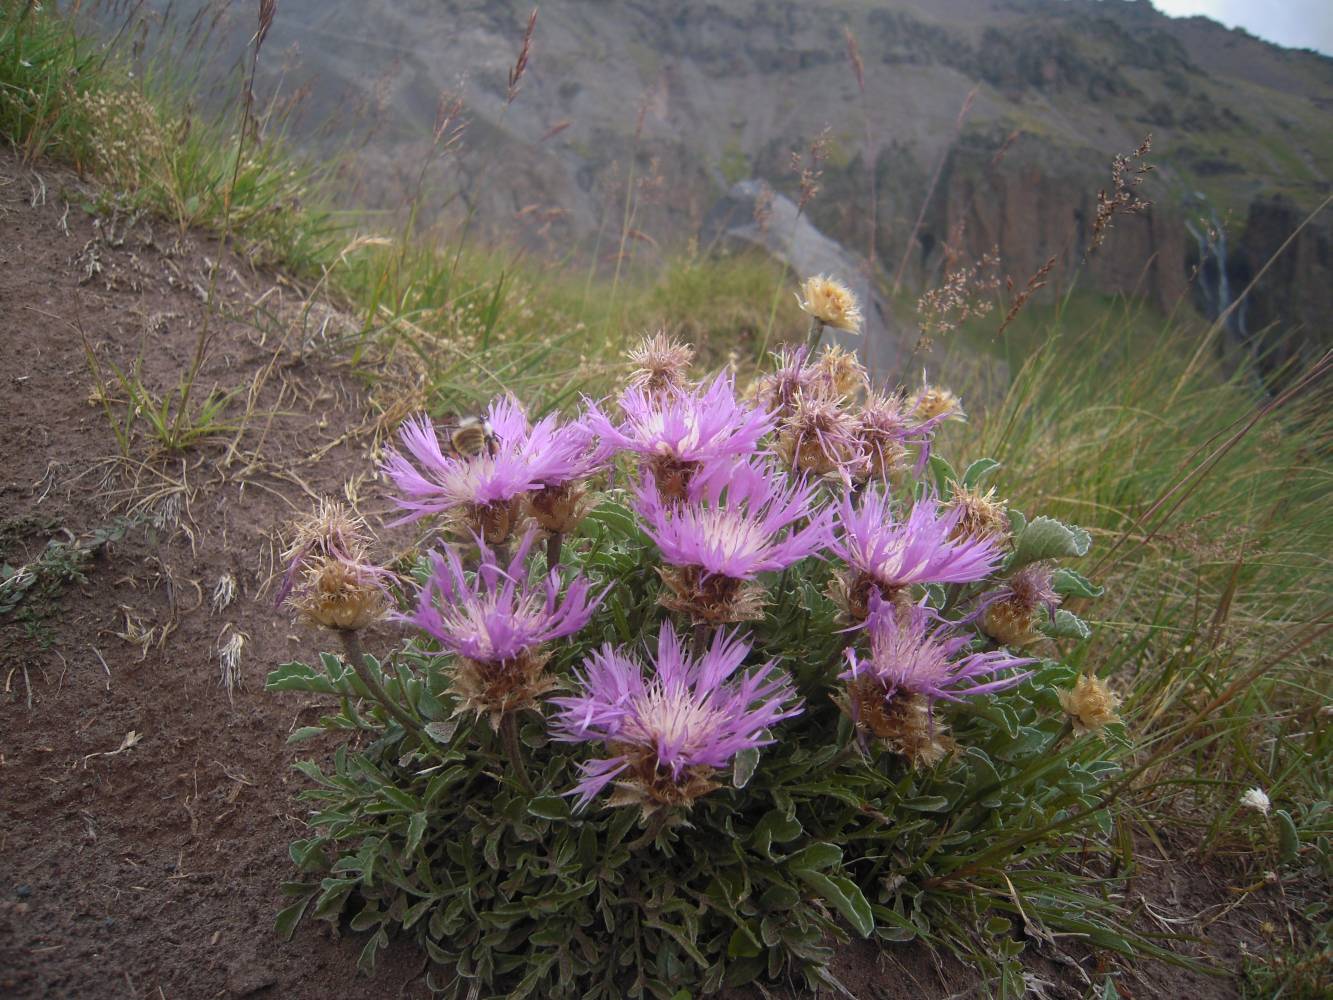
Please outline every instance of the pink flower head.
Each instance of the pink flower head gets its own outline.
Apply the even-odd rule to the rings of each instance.
[[[689,484],[686,502],[663,501],[649,474],[637,493],[637,509],[644,520],[644,531],[654,540],[668,564],[697,567],[703,574],[750,580],[759,573],[783,569],[823,548],[833,512],[813,508],[816,485],[802,481],[788,484],[786,476],[770,460],[754,459],[748,461],[718,462],[702,467]],[[803,527],[792,529],[794,522],[809,519]]]
[[[979,538],[949,538],[963,512],[959,509],[944,512],[934,498],[924,498],[913,505],[904,520],[895,515],[886,492],[872,484],[863,491],[860,502],[854,505],[850,496],[844,496],[839,505],[832,551],[845,561],[853,573],[877,586],[882,591],[891,591],[914,584],[975,582],[989,575],[1000,563],[1003,553],[992,540]]]
[[[553,571],[540,582],[530,582],[525,564],[535,538],[535,531],[527,531],[507,567],[501,567],[491,549],[478,539],[482,560],[474,576],[466,573],[456,550],[448,547],[432,554],[430,575],[420,593],[416,613],[405,619],[435,638],[446,650],[478,663],[493,664],[513,660],[541,645],[573,634],[586,626],[603,595],[590,599],[588,582],[578,578],[568,584],[561,601],[559,572]]]
[[[609,458],[609,449],[599,443],[586,415],[574,421],[562,422],[556,414],[550,414],[537,423],[526,435],[524,449],[532,465],[534,478],[542,489],[556,488],[586,478],[603,467]]]
[[[866,624],[871,646],[869,658],[858,656],[854,648],[848,648],[845,653],[849,668],[839,676],[850,684],[869,682],[880,690],[886,703],[898,696],[920,695],[932,704],[937,700],[959,701],[964,697],[1002,690],[1022,682],[1031,672],[995,676],[1001,673],[1033,663],[1034,659],[1014,657],[1002,650],[961,655],[970,642],[970,637],[953,633],[951,624],[936,618],[932,611],[923,605],[897,606],[874,597]]]
[[[788,677],[768,665],[733,679],[751,648],[734,633],[716,632],[710,647],[698,660],[686,654],[670,622],[662,624],[650,678],[636,660],[608,645],[588,656],[577,679],[581,690],[574,696],[551,699],[559,710],[555,720],[555,738],[568,742],[605,742],[609,756],[584,763],[582,779],[573,790],[583,808],[617,777],[618,792],[611,804],[640,804],[646,813],[665,806],[689,805],[694,799],[718,786],[709,777],[727,765],[738,752],[774,742],[763,731],[801,712]]]
[[[731,378],[723,372],[707,386],[684,389],[667,389],[655,393],[633,388],[625,390],[619,399],[624,418],[617,427],[595,404],[589,407],[588,425],[610,445],[635,453],[654,464],[659,488],[667,488],[668,473],[673,479],[670,495],[682,496],[684,483],[701,463],[749,455],[757,451],[759,440],[773,428],[772,415],[749,407],[737,400]]]
[[[425,415],[405,420],[398,434],[403,451],[389,449],[382,468],[399,491],[393,502],[409,513],[399,522],[416,520],[426,515],[449,512],[461,507],[477,508],[508,504],[536,486],[533,467],[526,449],[526,436],[517,433],[514,415],[510,407],[493,405],[491,412],[500,418],[505,435],[491,422],[495,437],[492,445],[473,455],[443,453],[436,430]]]

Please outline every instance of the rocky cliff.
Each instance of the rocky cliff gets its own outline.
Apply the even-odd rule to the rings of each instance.
[[[390,208],[414,193],[442,93],[461,96],[469,123],[464,144],[426,172],[426,201],[441,211],[468,204],[491,230],[555,252],[605,255],[629,210],[637,247],[644,252],[695,236],[709,209],[738,180],[757,179],[794,198],[798,192],[790,156],[827,128],[831,141],[820,193],[807,209],[817,227],[877,262],[885,282],[899,271],[917,288],[938,272],[943,244],[956,237],[970,256],[998,246],[1006,270],[1020,283],[1051,255],[1086,288],[1147,294],[1165,308],[1183,299],[1202,260],[1188,225],[1226,230],[1230,269],[1251,271],[1329,191],[1333,172],[1333,61],[1311,52],[1284,50],[1203,19],[1171,19],[1141,0],[820,0],[678,0],[548,0],[542,4],[531,60],[517,100],[506,102],[507,79],[530,7],[525,0],[284,0],[268,43],[266,89],[307,88],[305,139],[332,148],[363,138],[357,169],[362,198]],[[1327,236],[1302,235],[1251,305],[1249,320],[1312,326],[1327,314]],[[1132,149],[1151,131],[1156,170],[1144,187],[1152,211],[1117,221],[1114,236],[1099,253],[1083,261],[1098,189],[1109,185],[1110,158]],[[249,5],[234,5],[217,33],[217,51],[234,60],[252,30]],[[176,0],[186,16],[203,0]],[[847,38],[860,59],[860,87]]]

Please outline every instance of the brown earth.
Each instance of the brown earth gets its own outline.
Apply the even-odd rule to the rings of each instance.
[[[423,997],[423,960],[410,943],[395,942],[370,980],[356,974],[359,936],[307,921],[289,943],[273,933],[280,883],[293,875],[286,844],[304,831],[287,733],[313,720],[314,699],[262,693],[262,676],[275,664],[316,652],[317,637],[290,625],[265,596],[275,530],[319,496],[351,493],[373,518],[385,505],[366,477],[375,428],[368,402],[328,343],[344,322],[324,305],[306,310],[302,290],[202,237],[106,209],[84,211],[96,196],[71,174],[44,165],[35,171],[0,153],[0,346],[5,391],[0,400],[0,547],[4,562],[18,567],[38,557],[51,539],[84,539],[123,516],[133,521],[123,539],[98,546],[82,581],[0,620],[0,995],[10,998]],[[248,409],[244,430],[173,457],[151,457],[143,440],[121,461],[107,416],[94,397],[84,340],[102,363],[129,368],[141,357],[144,381],[167,390],[189,364],[204,316],[211,260],[222,260],[201,386],[241,387],[230,419]],[[1236,899],[1214,876],[1179,867],[1133,882],[1177,932],[1203,934],[1202,952],[1233,970],[1243,942],[1256,949],[1272,892],[1255,892],[1205,930],[1200,920]],[[836,971],[861,1000],[985,994],[974,971],[913,946],[881,950],[861,944],[846,951]],[[1162,967],[1131,969],[1119,982],[1124,997],[1234,996],[1236,983]],[[1082,996],[1089,976],[1105,969],[1094,955],[1031,961],[1046,997]],[[246,635],[238,687],[230,693],[220,683],[219,644],[236,632]],[[233,603],[213,602],[215,587],[228,574],[238,585]]]

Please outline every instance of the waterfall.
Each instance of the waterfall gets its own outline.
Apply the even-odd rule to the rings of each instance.
[[[1194,220],[1187,219],[1185,225],[1198,247],[1199,261],[1196,279],[1204,313],[1209,320],[1217,320],[1233,303],[1228,262],[1226,232],[1214,209],[1202,193],[1197,192],[1185,202],[1201,210]],[[1245,322],[1246,303],[1242,303],[1228,315],[1224,325],[1227,332],[1236,343],[1244,343],[1248,335]]]

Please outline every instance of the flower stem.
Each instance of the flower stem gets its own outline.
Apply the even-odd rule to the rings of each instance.
[[[420,724],[391,699],[367,663],[356,630],[339,630],[338,633],[343,643],[347,661],[373,697],[406,731],[414,735],[421,744],[428,743]]]
[[[505,751],[510,761],[513,772],[524,790],[531,796],[535,791],[528,775],[519,737],[516,716],[512,713],[507,713],[501,718],[500,733]]]
[[[813,355],[817,348],[823,332],[824,324],[819,318],[812,317],[810,329],[807,336],[807,344],[808,356]]]
[[[702,658],[707,651],[708,637],[708,626],[706,622],[701,621],[694,623],[693,630],[693,642],[692,655],[696,660]]]
[[[554,569],[560,564],[563,536],[561,532],[552,532],[547,539],[547,546],[546,550],[547,564],[548,571]]]
[[[626,845],[627,849],[632,852],[655,841],[666,826],[670,817],[667,809],[663,808],[653,813],[648,822],[647,828],[642,835]]]

